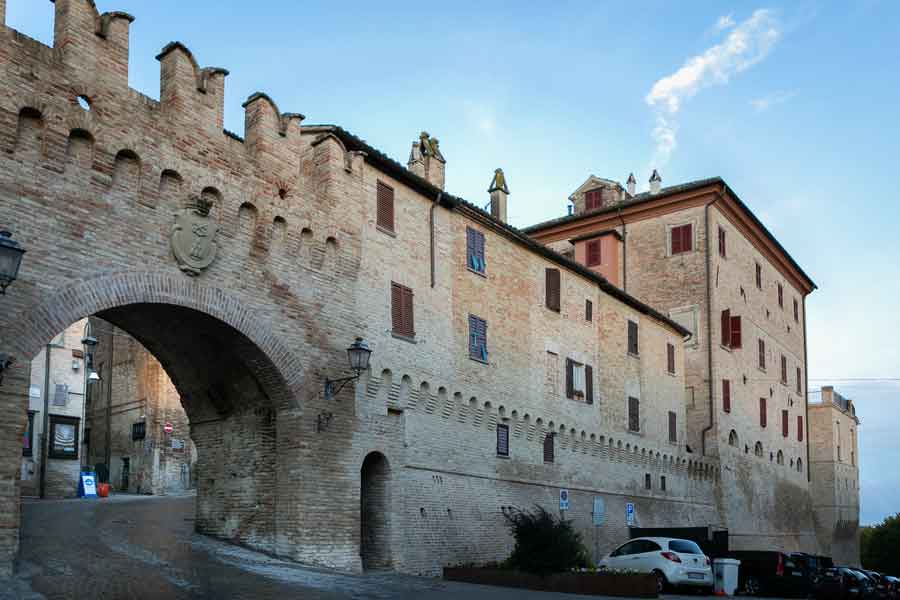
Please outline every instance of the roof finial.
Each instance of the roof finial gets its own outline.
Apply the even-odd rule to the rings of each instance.
[[[510,193],[506,182],[505,176],[501,168],[496,168],[494,174],[494,176],[487,192],[491,193],[498,190],[508,194]]]

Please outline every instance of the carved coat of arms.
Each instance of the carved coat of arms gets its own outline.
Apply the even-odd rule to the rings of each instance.
[[[215,240],[219,227],[209,219],[209,214],[212,203],[202,198],[195,198],[183,209],[177,214],[171,237],[172,250],[181,270],[189,276],[196,276],[201,274],[215,259],[217,248]]]

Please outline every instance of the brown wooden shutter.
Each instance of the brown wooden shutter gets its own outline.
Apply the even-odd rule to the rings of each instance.
[[[639,355],[638,332],[638,324],[632,321],[628,321],[628,352],[635,355]]]
[[[675,372],[675,347],[671,343],[667,343],[667,366],[668,372],[674,374]]]
[[[794,299],[793,300],[793,308],[794,320],[799,323],[799,304],[796,298]]]
[[[559,269],[553,268],[547,268],[545,272],[546,274],[546,307],[559,313],[560,309],[560,273]]]
[[[403,301],[404,319],[404,329],[406,337],[414,337],[415,335],[413,304],[413,290],[404,287],[403,292],[404,303]]]
[[[741,316],[733,316],[730,320],[730,348],[739,349],[742,347],[742,339]]]
[[[783,288],[782,284],[779,283],[777,288],[778,294],[778,303],[780,308],[783,308]]]
[[[796,391],[798,394],[802,394],[802,375],[801,368],[797,366],[796,371]]]
[[[783,354],[781,357],[781,384],[787,384],[787,362],[786,358]]]
[[[601,244],[601,240],[592,240],[587,243],[587,266],[594,266],[602,264]]]
[[[586,300],[585,309],[585,317],[586,321],[592,321],[592,301],[590,300]]]
[[[726,258],[726,234],[725,229],[719,228],[718,233],[719,255]]]
[[[798,442],[802,442],[804,438],[803,418],[800,414],[797,417],[797,430]]]
[[[760,398],[760,427],[765,428],[767,425],[766,398]]]
[[[789,435],[789,415],[787,410],[782,410],[782,431],[783,437],[787,438]]]
[[[693,239],[692,224],[688,224],[683,226],[682,227],[682,248],[685,253],[692,250],[693,243]]]
[[[393,332],[399,334],[403,329],[403,310],[402,306],[403,302],[403,295],[401,286],[395,283],[391,283],[391,300],[392,328]]]
[[[543,449],[544,461],[548,463],[554,463],[554,437],[552,433],[546,433],[543,444]]]
[[[593,371],[591,365],[584,365],[585,387],[585,399],[587,404],[593,404],[594,401],[593,396]]]
[[[669,441],[675,443],[677,442],[677,416],[675,412],[669,410],[668,417],[669,437]]]
[[[723,408],[724,412],[729,413],[731,412],[731,403],[730,384],[730,380],[724,379],[722,382],[723,404]]]
[[[567,358],[565,363],[566,373],[566,379],[565,383],[566,389],[566,398],[574,398],[574,363],[571,359]]]
[[[730,310],[727,309],[722,311],[721,316],[721,343],[725,346],[730,346],[731,340],[731,323]]]
[[[507,425],[502,424],[498,424],[496,429],[497,441],[497,454],[501,456],[509,456],[509,429]]]
[[[394,190],[389,186],[379,181],[377,184],[377,212],[376,217],[378,226],[390,231],[394,232]]]
[[[756,285],[758,289],[762,289],[762,269],[760,264],[756,263],[755,267],[756,271]]]
[[[759,338],[758,343],[758,351],[759,355],[758,358],[759,368],[765,370],[766,366],[765,341]]]
[[[682,252],[681,227],[675,227],[670,230],[670,238],[671,254],[677,254]]]

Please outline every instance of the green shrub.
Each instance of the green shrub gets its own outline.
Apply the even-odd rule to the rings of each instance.
[[[514,509],[505,514],[515,541],[513,553],[505,564],[515,569],[530,573],[544,575],[588,567],[591,563],[589,553],[583,544],[579,533],[574,530],[571,521],[555,517],[539,505],[531,513]]]

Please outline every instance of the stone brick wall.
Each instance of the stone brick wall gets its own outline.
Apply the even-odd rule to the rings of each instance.
[[[640,525],[704,525],[719,521],[709,500],[720,472],[716,462],[685,451],[684,358],[679,331],[632,303],[607,293],[591,278],[532,249],[477,211],[435,203],[437,189],[415,189],[376,168],[373,157],[351,149],[328,128],[301,127],[301,115],[281,112],[268,96],[256,93],[247,100],[244,139],[222,131],[223,69],[202,69],[186,47],[173,43],[161,51],[161,100],[147,98],[127,87],[129,17],[115,12],[101,18],[88,0],[56,0],[55,50],[4,27],[0,41],[0,147],[0,220],[28,250],[19,278],[9,290],[0,313],[0,350],[21,357],[0,390],[0,486],[0,564],[6,565],[17,549],[20,446],[27,402],[28,362],[51,336],[78,319],[94,314],[135,338],[162,364],[182,399],[197,450],[197,530],[305,562],[360,570],[362,465],[373,451],[385,456],[390,504],[378,539],[388,538],[390,564],[402,571],[436,573],[444,563],[504,559],[510,544],[502,507],[556,504],[561,486],[574,491],[569,515],[591,540],[591,497],[604,497],[609,511],[595,548],[604,552],[626,537],[624,503],[634,501]],[[211,221],[220,227],[216,260],[196,279],[182,273],[170,252],[173,213],[197,195],[212,203]],[[334,398],[325,398],[323,380],[346,375],[346,346],[361,334],[373,347],[372,371]],[[393,280],[414,289],[416,335],[413,342],[391,335],[390,284]],[[594,404],[566,398],[562,385],[566,357],[593,366]],[[375,183],[382,178],[395,188],[396,236],[375,228]],[[466,269],[465,227],[481,229],[486,235],[487,270],[484,277]],[[488,361],[468,358],[468,316],[472,313],[488,322]],[[559,314],[544,307],[544,270],[561,269],[562,305]],[[627,396],[641,399],[641,431],[627,432]],[[496,423],[511,427],[509,459],[496,454]],[[640,325],[640,356],[626,353],[628,319]],[[544,465],[543,438],[553,431],[558,459]],[[666,343],[676,345],[676,374],[666,373]],[[676,442],[668,441],[668,412],[676,414]],[[585,320],[585,300],[593,301],[593,320]],[[90,100],[90,111],[79,108],[77,96]],[[435,269],[431,278],[432,210]]]

